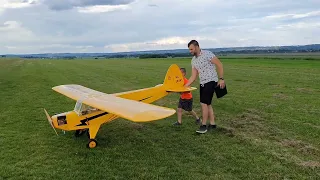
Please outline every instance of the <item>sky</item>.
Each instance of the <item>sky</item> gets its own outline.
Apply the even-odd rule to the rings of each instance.
[[[299,45],[320,43],[320,0],[314,0],[266,0],[0,0],[0,54],[56,53],[99,52],[103,53],[169,49],[187,49],[187,43],[193,39],[198,40],[201,48],[211,48],[257,46]]]

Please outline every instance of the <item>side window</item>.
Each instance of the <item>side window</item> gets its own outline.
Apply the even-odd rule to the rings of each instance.
[[[91,113],[95,111],[98,111],[98,109],[85,104],[82,104],[81,111],[81,115],[85,115]]]

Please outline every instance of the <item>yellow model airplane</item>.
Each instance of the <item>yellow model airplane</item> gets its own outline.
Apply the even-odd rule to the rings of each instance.
[[[48,120],[54,130],[58,136],[58,134],[55,128],[67,131],[76,130],[75,134],[76,138],[86,132],[88,133],[89,141],[86,147],[93,148],[97,146],[97,142],[95,138],[99,129],[102,124],[110,122],[120,117],[136,122],[145,122],[163,119],[174,114],[176,110],[169,108],[149,104],[164,97],[173,92],[185,92],[197,89],[193,87],[185,88],[184,83],[183,76],[178,65],[174,64],[169,67],[163,83],[152,87],[137,90],[111,94],[107,94],[79,85],[72,84],[55,86],[52,89],[76,101],[74,110],[68,112],[57,114],[51,117],[49,115],[45,109],[44,110]]]

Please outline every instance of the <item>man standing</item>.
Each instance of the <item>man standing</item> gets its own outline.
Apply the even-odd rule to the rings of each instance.
[[[199,130],[195,131],[198,133],[207,133],[207,126],[206,124],[209,117],[210,119],[210,123],[208,129],[216,128],[215,119],[213,109],[211,105],[215,87],[220,85],[220,88],[224,88],[225,84],[223,76],[223,66],[221,62],[211,51],[205,50],[201,50],[199,44],[196,40],[191,40],[188,44],[189,51],[193,56],[191,61],[192,69],[192,74],[188,81],[188,83],[184,85],[186,87],[190,86],[195,80],[199,74],[200,86],[200,100],[202,111],[202,123]],[[219,72],[215,71],[217,66],[218,71]]]

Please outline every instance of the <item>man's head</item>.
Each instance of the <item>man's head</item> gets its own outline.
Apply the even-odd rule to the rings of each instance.
[[[200,47],[198,41],[194,40],[192,40],[188,43],[188,47],[190,52],[193,56],[196,56],[200,54]]]
[[[184,77],[186,74],[186,69],[184,68],[180,68],[181,71]]]

